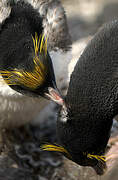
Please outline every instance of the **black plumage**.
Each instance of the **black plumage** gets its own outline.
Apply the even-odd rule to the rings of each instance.
[[[29,94],[35,96],[45,96],[46,93],[48,93],[48,87],[56,88],[56,85],[54,73],[51,59],[47,50],[47,45],[46,38],[43,34],[42,19],[37,11],[33,9],[31,5],[23,1],[19,1],[16,3],[12,3],[11,13],[10,13],[9,17],[5,19],[1,26],[0,37],[0,71],[5,80],[11,87],[17,91],[25,94]]]
[[[59,118],[57,130],[58,135],[62,143],[70,153],[74,161],[81,165],[88,165],[93,166],[96,170],[98,174],[103,174],[103,167],[105,167],[105,162],[101,160],[101,165],[96,158],[89,158],[88,154],[101,156],[104,155],[106,146],[109,138],[113,118],[118,114],[118,21],[116,20],[104,25],[87,46],[76,65],[74,71],[71,76],[68,92],[65,101],[67,109],[67,120],[64,124]]]
[[[97,174],[103,174],[106,167],[105,156],[104,156],[108,140],[110,135],[110,131],[112,124],[113,119],[118,113],[118,21],[116,20],[111,22],[104,25],[95,36],[88,45],[79,59],[71,76],[68,91],[63,106],[60,110],[58,119],[57,124],[57,134],[60,141],[61,146],[51,145],[44,145],[43,148],[44,150],[59,151],[63,153],[70,159],[82,166],[92,166],[96,170]]]
[[[5,0],[0,2],[0,74],[0,115],[0,129],[6,128],[9,129],[13,128],[18,127],[34,120],[39,114],[50,102],[45,98],[39,97],[39,95],[54,99],[56,97],[57,98],[57,92],[54,91],[53,86],[56,90],[56,85],[52,63],[53,62],[57,84],[60,89],[67,84],[67,80],[63,80],[67,78],[67,72],[66,67],[70,60],[67,57],[67,62],[65,56],[69,54],[63,53],[64,49],[59,49],[55,52],[53,48],[66,41],[65,45],[65,49],[68,49],[68,44],[66,40],[70,37],[67,30],[67,26],[66,17],[61,3],[57,3],[56,0],[51,1],[43,0],[37,0],[33,1],[27,0]],[[34,48],[34,42],[38,41],[37,46],[39,48]],[[55,40],[56,44],[55,43],[51,46],[53,40],[52,35]],[[50,47],[53,52],[48,53]],[[58,37],[60,32],[63,36]],[[52,113],[51,107],[49,113]],[[43,69],[39,68],[43,65]],[[4,77],[5,81],[1,78]],[[48,45],[48,51],[46,50]],[[29,96],[25,96],[26,93]],[[37,53],[37,49],[39,50]],[[55,97],[53,96],[55,93]],[[37,96],[37,98],[33,97]],[[47,113],[45,116],[47,117]]]

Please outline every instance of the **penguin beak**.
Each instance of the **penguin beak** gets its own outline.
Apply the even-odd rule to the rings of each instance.
[[[107,168],[106,163],[104,162],[98,161],[98,162],[95,167],[94,165],[93,168],[96,172],[98,175],[102,175],[106,172]]]
[[[91,159],[96,159],[97,160],[97,164],[92,166],[92,167],[96,172],[98,175],[103,175],[106,171],[107,168],[106,163],[106,157],[103,155],[96,155],[88,154],[87,157]]]
[[[59,90],[55,87],[56,88],[48,87],[48,92],[45,93],[45,97],[49,99],[50,100],[51,100],[56,103],[62,106],[63,106],[64,102],[64,101],[60,93],[59,94]]]

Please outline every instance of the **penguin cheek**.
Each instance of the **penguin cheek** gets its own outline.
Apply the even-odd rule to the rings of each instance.
[[[77,154],[73,154],[72,152],[71,156],[72,154],[72,159],[70,159],[79,165],[82,166],[90,166],[94,168],[94,167],[98,167],[96,168],[98,172],[98,168],[100,164],[98,164],[98,160],[94,159],[90,159],[85,156],[81,153]]]
[[[86,160],[85,156],[82,155],[82,153],[78,153],[78,154],[71,153],[72,157],[72,161],[73,161],[79,165],[82,166],[87,166],[88,164],[87,160]]]

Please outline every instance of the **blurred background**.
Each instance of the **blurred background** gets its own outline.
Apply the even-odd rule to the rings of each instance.
[[[62,3],[65,9],[67,16],[68,20],[68,24],[69,28],[73,43],[72,48],[73,59],[72,63],[75,59],[76,61],[80,55],[85,47],[87,43],[92,37],[99,29],[103,24],[112,20],[118,18],[118,0],[72,0],[74,1],[68,0],[62,0]],[[71,73],[72,69],[70,69],[70,71]]]

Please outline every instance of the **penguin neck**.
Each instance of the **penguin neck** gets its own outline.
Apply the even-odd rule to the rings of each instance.
[[[118,105],[117,88],[118,90],[117,83],[118,85],[117,80],[111,78],[110,80],[108,79],[103,79],[101,80],[98,78],[97,77],[95,82],[94,79],[90,81],[87,81],[89,78],[85,81],[84,77],[85,77],[85,74],[83,78],[81,81],[81,78],[80,78],[75,85],[73,80],[72,83],[71,81],[65,101],[67,105],[68,113],[72,113],[71,117],[76,116],[76,118],[72,118],[77,121],[81,121],[81,119],[87,119],[91,121],[95,120],[95,119],[103,122],[107,121],[110,119],[112,120],[118,113]],[[72,78],[75,79],[75,78],[76,77]]]
[[[60,118],[58,119],[57,130],[60,141],[61,139],[62,144],[68,145],[68,143],[66,142],[74,141],[72,140],[78,138],[78,143],[82,150],[85,151],[88,149],[91,151],[91,149],[98,152],[99,153],[99,149],[104,149],[106,147],[109,137],[112,124],[113,118],[116,114],[115,108],[112,95],[111,95],[107,101],[108,102],[103,103],[103,101],[99,99],[99,103],[98,100],[94,98],[94,103],[92,103],[91,98],[87,100],[86,98],[81,98],[81,101],[72,104],[73,100],[69,101],[70,103],[65,112],[63,108],[62,108],[60,112]],[[92,148],[95,146],[95,150]],[[97,151],[96,149],[98,148],[99,148]],[[96,146],[98,146],[99,143],[99,147]]]
[[[98,154],[102,152],[103,154],[104,152],[110,135],[110,131],[112,124],[112,116],[107,114],[107,113],[100,111],[97,112],[96,110],[90,112],[90,106],[89,109],[86,113],[85,111],[78,113],[77,109],[79,108],[74,108],[73,113],[71,110],[65,113],[68,113],[64,116],[60,116],[62,117],[58,120],[57,127],[57,131],[58,137],[60,141],[63,145],[69,149],[71,148],[70,146],[70,144],[76,153],[79,149],[80,150],[83,152],[93,153]],[[60,115],[62,113],[61,111]],[[63,122],[62,120],[63,118]]]

